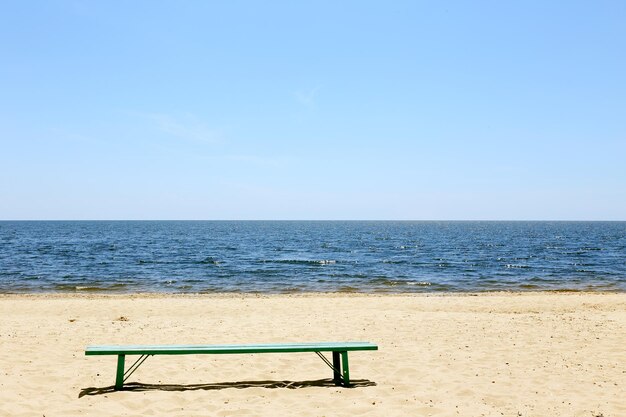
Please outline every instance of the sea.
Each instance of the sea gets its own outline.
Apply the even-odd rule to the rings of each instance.
[[[0,221],[0,293],[100,292],[105,293],[302,293],[310,292],[420,293],[515,291],[575,291],[626,292],[626,222],[424,221]]]

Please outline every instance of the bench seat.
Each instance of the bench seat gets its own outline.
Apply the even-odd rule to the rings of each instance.
[[[303,343],[224,345],[141,345],[119,346],[88,346],[85,350],[85,355],[118,355],[115,390],[123,389],[123,383],[149,356],[158,355],[209,354],[242,354],[315,352],[333,371],[333,378],[336,384],[350,386],[348,359],[348,351],[378,350],[377,345],[367,342],[321,342],[317,343]],[[139,359],[125,372],[125,355],[140,355]],[[324,356],[320,352],[332,352],[332,363]]]

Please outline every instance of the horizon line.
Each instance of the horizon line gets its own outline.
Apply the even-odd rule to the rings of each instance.
[[[277,222],[376,222],[626,222],[626,219],[619,220],[617,219],[0,219],[0,222],[42,222],[46,221],[55,222],[60,222],[64,221],[71,222],[161,222],[225,222],[229,221],[250,222],[259,222],[263,221],[268,222],[272,221]]]

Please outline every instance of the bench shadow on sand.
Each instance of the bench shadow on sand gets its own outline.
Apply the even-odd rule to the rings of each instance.
[[[279,388],[290,389],[297,389],[315,387],[337,387],[332,378],[325,379],[302,381],[287,381],[289,380],[277,381],[270,380],[262,381],[249,381],[227,382],[204,384],[151,384],[132,382],[124,384],[123,391],[145,392],[146,391],[172,391],[219,390],[231,388],[241,389],[250,388],[262,388],[275,389]],[[114,393],[114,385],[104,387],[90,387],[81,389],[78,397],[100,395]],[[376,386],[375,382],[364,379],[359,380],[351,380],[350,388],[354,388]]]

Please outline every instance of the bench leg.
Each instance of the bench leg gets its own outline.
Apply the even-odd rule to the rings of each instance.
[[[123,386],[124,378],[125,359],[125,355],[118,355],[117,367],[116,378],[115,386],[115,390],[121,390]]]
[[[345,351],[340,353],[342,354],[341,355],[342,359],[341,359],[343,367],[343,378],[344,386],[348,387],[350,384],[349,366],[348,357],[348,353],[349,352]]]
[[[333,365],[333,380],[336,386],[337,385],[341,385],[342,381],[340,380],[342,379],[341,374],[341,367],[340,352],[333,351],[332,353]]]

